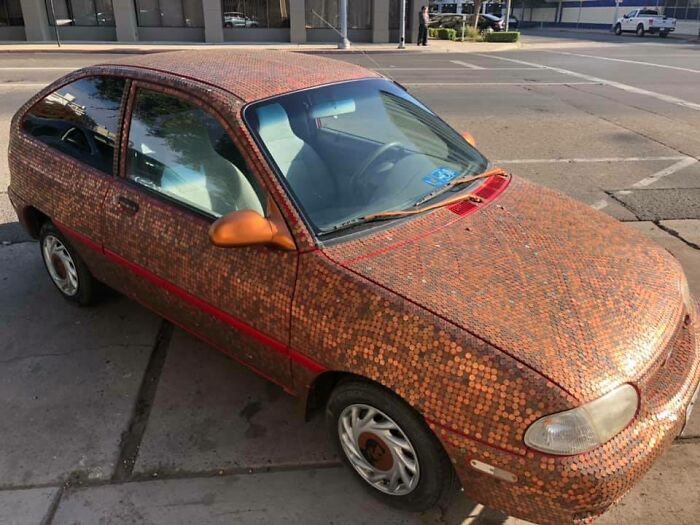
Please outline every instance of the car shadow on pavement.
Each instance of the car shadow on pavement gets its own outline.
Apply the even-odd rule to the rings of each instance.
[[[4,245],[22,242],[27,242],[32,240],[27,234],[19,222],[12,222],[8,223],[0,224],[0,244],[4,244]]]

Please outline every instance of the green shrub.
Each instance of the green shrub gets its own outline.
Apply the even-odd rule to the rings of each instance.
[[[456,38],[456,32],[454,29],[448,28],[438,28],[437,33],[438,38],[444,40],[455,40]]]
[[[464,30],[464,41],[482,41],[483,37],[480,31],[472,26],[474,25],[465,25]],[[460,27],[457,31],[457,39],[462,40],[462,31]]]
[[[438,38],[438,28],[428,28],[428,34],[429,38]]]
[[[519,39],[520,33],[515,31],[509,31],[507,32],[495,32],[487,33],[483,36],[486,42],[517,42]]]

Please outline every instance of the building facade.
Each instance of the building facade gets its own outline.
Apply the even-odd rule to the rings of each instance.
[[[293,42],[338,42],[338,0],[0,0],[0,41],[53,41],[57,30],[63,41],[121,42]],[[348,0],[348,38],[354,42],[398,42],[399,32],[400,0]],[[416,41],[418,12],[422,3],[418,0],[406,0],[406,41]]]
[[[618,4],[613,0],[512,0],[512,13],[521,21],[547,27],[566,27],[588,29],[611,29],[615,20],[624,14],[639,8],[652,8],[667,16],[677,18],[677,34],[699,35],[700,27],[700,0],[620,0]],[[473,0],[432,0],[430,3],[431,11],[443,13],[473,13]],[[501,14],[501,2],[482,2],[484,12]]]

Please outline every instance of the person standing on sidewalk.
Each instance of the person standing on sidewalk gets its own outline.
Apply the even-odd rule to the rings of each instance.
[[[428,11],[428,7],[424,5],[420,10],[419,17],[418,40],[417,45],[427,46],[428,34],[429,15]]]

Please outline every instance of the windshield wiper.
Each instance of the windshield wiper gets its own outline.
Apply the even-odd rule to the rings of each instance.
[[[459,185],[467,184],[480,179],[488,178],[495,175],[502,176],[506,176],[506,173],[500,168],[495,168],[475,176],[465,177],[464,173],[448,182],[447,184],[431,192],[416,202],[413,206],[417,207]]]
[[[493,176],[499,176],[508,177],[507,173],[503,170],[499,168],[495,168],[479,175],[467,178],[455,178],[446,185],[425,197],[413,205],[412,209],[393,211],[380,212],[355,218],[321,231],[322,235],[350,228],[356,225],[376,221],[403,217],[418,214],[459,202],[465,200],[470,200],[477,203],[482,202],[482,198],[471,193],[461,194],[428,206],[417,208],[420,204],[455,186],[486,178]]]
[[[320,234],[327,234],[350,228],[357,225],[384,219],[385,217],[374,217],[371,215],[358,217],[338,224],[337,224],[329,228],[320,230]],[[392,217],[386,217],[388,219]]]

